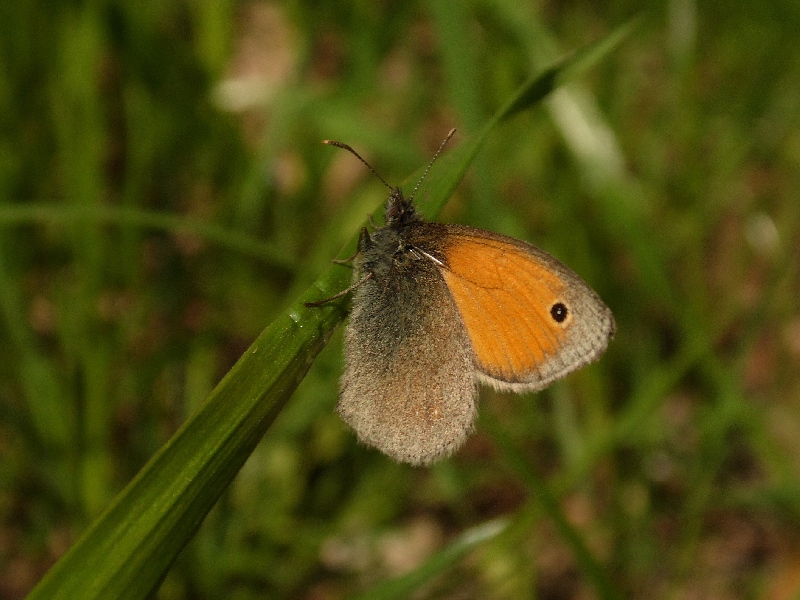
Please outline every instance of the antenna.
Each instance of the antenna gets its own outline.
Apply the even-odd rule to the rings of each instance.
[[[386,187],[393,191],[398,189],[388,184],[367,161],[356,152],[352,147],[345,143],[332,140],[323,140],[322,143],[340,148],[346,150],[352,154],[362,162]],[[418,189],[430,170],[432,166],[441,153],[448,141],[452,138],[457,129],[452,128],[440,145],[438,149],[423,173],[415,187],[410,197],[412,202]]]
[[[365,159],[360,156],[352,147],[345,143],[331,140],[323,140],[322,143],[344,149],[348,151],[356,157],[373,172],[374,175],[388,188],[393,191],[395,189],[386,182]]]
[[[416,193],[422,182],[425,178],[430,170],[433,164],[436,160],[449,140],[452,138],[456,131],[453,127],[442,142],[422,175],[419,180],[412,192],[410,196],[410,201],[413,201]]]

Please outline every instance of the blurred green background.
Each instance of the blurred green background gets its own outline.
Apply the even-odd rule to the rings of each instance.
[[[132,2],[110,1],[1,4],[0,17],[0,598],[21,598],[198,405],[263,328],[321,272],[387,190],[349,154],[319,143],[328,137],[352,144],[392,183],[426,163],[451,126],[473,133],[527,76],[648,9],[635,35],[586,77],[495,131],[440,219],[471,224],[527,239],[555,254],[590,282],[616,314],[619,334],[602,360],[540,394],[519,396],[483,391],[477,432],[453,458],[426,470],[400,466],[359,444],[334,413],[341,362],[341,334],[334,337],[277,421],[165,579],[157,598],[344,598],[419,566],[470,527],[497,517],[510,517],[510,526],[418,591],[420,598],[590,598],[593,581],[543,507],[537,483],[542,479],[623,598],[800,598],[800,201],[800,5],[794,2],[530,2],[495,0],[408,2]]]

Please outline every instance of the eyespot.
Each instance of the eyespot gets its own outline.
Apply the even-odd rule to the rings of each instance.
[[[555,322],[559,323],[563,323],[567,319],[568,315],[568,311],[567,306],[561,302],[557,302],[551,306],[550,313]]]

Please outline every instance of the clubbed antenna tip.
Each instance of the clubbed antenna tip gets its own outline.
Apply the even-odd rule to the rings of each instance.
[[[391,190],[395,189],[385,181],[366,160],[362,157],[350,146],[342,142],[330,140],[323,140],[322,143],[344,149],[348,151],[360,160],[385,186]]]

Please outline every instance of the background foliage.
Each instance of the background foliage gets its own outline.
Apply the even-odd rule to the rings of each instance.
[[[798,291],[800,121],[799,9],[791,2],[697,4],[688,0],[652,5],[633,38],[582,81],[553,95],[544,108],[515,118],[494,134],[442,216],[527,239],[554,253],[587,279],[614,310],[620,331],[604,360],[540,394],[522,397],[483,391],[478,431],[455,457],[426,470],[398,466],[359,445],[333,412],[341,367],[340,336],[335,336],[280,417],[173,568],[158,593],[159,598],[339,598],[364,590],[422,564],[470,527],[501,516],[512,519],[502,534],[474,550],[421,591],[421,597],[587,597],[593,580],[547,511],[542,481],[622,595],[633,597],[792,598],[800,591],[800,375]],[[597,39],[644,8],[639,2],[522,4],[503,0],[337,3],[177,2],[141,5],[107,2],[2,3],[0,18],[0,597],[21,598],[199,404],[260,331],[314,279],[387,192],[353,157],[318,143],[327,137],[353,144],[393,183],[425,163],[450,127],[472,133],[527,76],[569,50]]]

